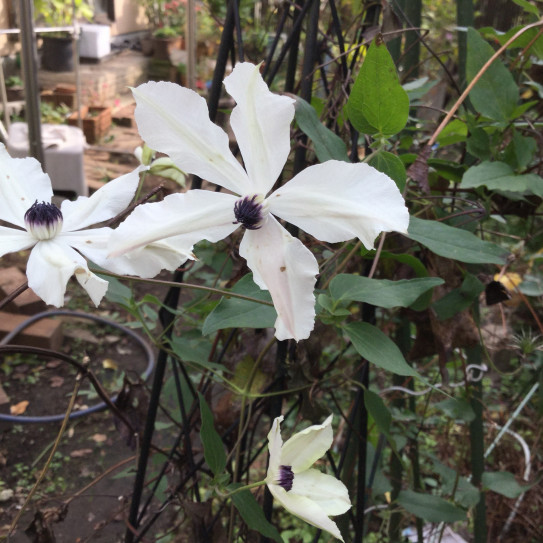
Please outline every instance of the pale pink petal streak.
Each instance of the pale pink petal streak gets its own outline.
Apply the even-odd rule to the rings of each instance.
[[[308,167],[283,186],[269,196],[270,211],[285,220],[299,227],[319,240],[331,243],[345,241],[356,237],[360,239],[366,248],[371,249],[378,234],[383,231],[396,231],[406,233],[409,222],[409,215],[403,199],[395,183],[386,175],[365,164],[360,163],[354,164],[332,160],[324,163]]]
[[[252,186],[252,190],[256,193],[267,194],[281,173],[290,151],[290,125],[294,116],[294,99],[272,93],[261,77],[258,66],[248,63],[236,64],[233,71],[224,81],[226,90],[236,100],[237,106],[233,109],[230,119]]]
[[[247,230],[240,245],[240,255],[246,259],[249,267],[253,272],[254,281],[260,288],[269,290],[278,316],[275,325],[277,338],[281,340],[293,338],[297,340],[306,339],[314,327],[315,309],[314,287],[319,267],[314,256],[298,239],[293,237],[270,215],[262,228],[258,230]]]

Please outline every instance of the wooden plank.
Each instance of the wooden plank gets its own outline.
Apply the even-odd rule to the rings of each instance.
[[[62,340],[62,325],[61,321],[50,318],[44,318],[32,324],[23,330],[11,343],[19,345],[24,345],[50,349],[55,350],[59,350]],[[27,317],[6,312],[0,312],[0,338],[4,337],[16,327],[25,321]]]
[[[7,311],[29,315],[46,310],[46,305],[32,290],[28,288],[8,304],[5,308]],[[0,300],[3,299],[23,284],[27,279],[26,275],[13,265],[12,267],[0,269]]]

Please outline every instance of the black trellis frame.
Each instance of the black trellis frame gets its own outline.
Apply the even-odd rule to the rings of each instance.
[[[195,499],[199,500],[197,473],[203,469],[203,460],[195,461],[192,455],[190,436],[196,418],[197,404],[193,404],[190,413],[185,412],[180,383],[181,377],[190,382],[181,363],[172,365],[182,420],[182,427],[172,443],[169,457],[159,471],[158,477],[142,506],[146,470],[150,456],[152,439],[164,377],[169,357],[165,350],[161,350],[158,359],[151,392],[150,404],[141,446],[128,520],[129,526],[125,535],[125,543],[138,543],[142,540],[159,517],[160,511],[147,515],[154,494],[166,472],[168,464],[181,444],[189,455],[187,471],[165,503],[174,499],[175,495],[191,481]],[[266,61],[263,67],[263,76],[270,86],[287,58],[284,91],[293,93],[299,84],[300,95],[307,101],[311,100],[314,73],[319,62],[318,53],[318,26],[321,6],[319,0],[295,0],[283,5],[281,18]],[[228,58],[244,60],[243,39],[239,10],[239,0],[228,0],[225,23],[217,56],[217,60],[208,101],[210,119],[215,120]],[[355,541],[361,542],[364,530],[365,482],[367,427],[367,413],[364,406],[363,390],[358,390],[348,426],[345,451],[353,438],[358,445],[357,494],[355,498],[355,513],[350,512],[349,517],[355,528]],[[278,390],[285,389],[286,361],[296,359],[296,349],[293,342],[278,342],[277,357],[278,372],[272,386]],[[167,308],[176,309],[179,299],[180,288],[172,287],[166,296],[159,316],[167,337],[171,337],[173,314]],[[329,0],[333,29],[341,51],[345,50],[338,11],[334,0]],[[273,419],[281,414],[282,396],[274,396],[267,401],[266,413]],[[301,171],[306,165],[306,145],[300,144],[295,151],[294,173]],[[357,57],[356,53],[348,67],[346,57],[342,55],[340,64],[343,78],[349,77]],[[272,497],[266,488],[263,507],[266,518],[271,519],[272,507]],[[290,21],[290,31],[275,61],[273,59],[283,31]],[[209,539],[213,526],[206,527],[202,525],[198,535],[202,543]],[[297,63],[302,34],[305,29],[304,53],[301,69]],[[351,127],[352,156],[356,157],[358,134]],[[368,363],[361,366],[360,381],[367,384],[369,379]],[[338,466],[333,468],[337,476],[341,476],[345,458],[343,454]],[[201,188],[201,179],[195,178],[192,182],[192,188]],[[174,281],[182,281],[182,272],[175,272]],[[321,70],[322,83],[327,87],[326,72]],[[246,461],[247,467],[253,463],[254,456]],[[223,437],[238,427],[233,425]],[[321,533],[317,533],[313,541],[318,542]],[[362,33],[359,31],[357,40],[361,42]],[[219,355],[219,362],[225,352],[224,348]],[[296,229],[291,229],[291,234],[296,235]],[[379,15],[370,10],[372,17]],[[262,536],[261,541],[269,541]]]

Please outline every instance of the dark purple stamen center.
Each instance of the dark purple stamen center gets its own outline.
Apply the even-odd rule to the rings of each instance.
[[[279,477],[278,484],[286,490],[287,492],[291,490],[293,484],[294,476],[291,466],[280,465],[279,470]]]
[[[234,206],[234,212],[236,219],[235,224],[240,224],[247,229],[252,230],[260,229],[262,226],[263,213],[262,215],[262,203],[256,202],[258,195],[254,195],[251,197],[247,196],[237,201]]]
[[[44,202],[40,203],[36,200],[34,204],[27,210],[24,216],[25,222],[33,226],[44,226],[48,228],[54,225],[63,219],[61,211],[53,204]]]

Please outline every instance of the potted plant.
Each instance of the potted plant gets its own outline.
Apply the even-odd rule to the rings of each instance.
[[[154,58],[160,60],[169,60],[169,54],[172,49],[184,49],[183,37],[186,13],[186,0],[172,0],[169,2],[160,2],[157,10],[153,12],[149,11],[148,15],[150,23],[155,27],[153,34],[153,42]]]
[[[9,77],[5,80],[6,92],[8,101],[19,101],[24,99],[24,90],[23,83],[22,79],[18,76],[14,75]]]
[[[71,2],[64,0],[34,0],[34,7],[37,18],[37,23],[56,28],[70,27],[73,23],[73,18],[90,20],[93,15],[93,10],[87,0],[74,0],[75,12]],[[52,32],[44,33],[42,37],[43,41],[43,49],[42,64],[45,69],[56,72],[73,70],[73,44],[71,33],[65,29]]]
[[[87,143],[91,144],[95,143],[105,136],[109,129],[112,123],[112,118],[111,107],[101,106],[81,106],[79,114],[77,111],[71,114],[67,120],[68,124],[72,126],[77,126],[79,116],[82,116],[82,127]]]

